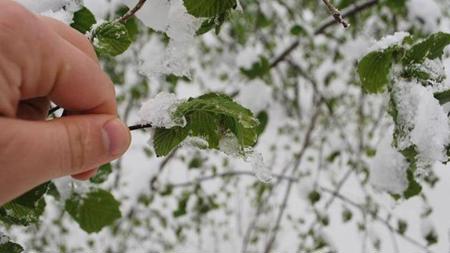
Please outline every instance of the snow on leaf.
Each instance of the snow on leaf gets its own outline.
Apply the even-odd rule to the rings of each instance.
[[[177,126],[185,127],[186,123],[186,119],[182,116],[176,116],[175,113],[178,107],[183,101],[176,98],[176,95],[163,92],[153,98],[144,103],[138,113],[140,119],[140,123],[145,124],[150,124],[156,128],[171,128]]]

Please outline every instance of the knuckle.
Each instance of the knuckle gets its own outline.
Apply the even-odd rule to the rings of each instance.
[[[86,138],[85,131],[80,124],[74,124],[63,122],[66,138],[65,137],[67,150],[68,155],[64,162],[63,168],[70,172],[76,171],[80,171],[80,170],[85,168],[87,164],[87,160],[86,159],[88,151],[90,145],[89,142],[89,138]]]

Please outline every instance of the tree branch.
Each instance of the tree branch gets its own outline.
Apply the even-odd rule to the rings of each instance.
[[[377,4],[379,0],[368,0],[361,3],[356,3],[346,8],[342,12],[342,17],[350,17],[356,14]],[[300,43],[300,40],[296,40],[289,46],[284,50],[282,52],[279,56],[275,57],[270,66],[272,68],[276,67],[280,62],[284,61],[284,59],[298,47]],[[338,23],[335,18],[330,17],[326,20],[314,31],[314,35],[318,35],[324,33],[326,29]]]
[[[125,23],[139,11],[143,6],[147,0],[139,0],[137,4],[124,15],[116,20],[116,22]]]
[[[335,21],[343,25],[344,28],[348,28],[350,26],[348,22],[344,20],[343,16],[339,10],[328,0],[322,0],[323,2],[326,6],[328,10],[332,15]]]

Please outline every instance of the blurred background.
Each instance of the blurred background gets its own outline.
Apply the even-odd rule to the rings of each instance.
[[[345,13],[351,26],[347,29],[335,24],[321,1],[297,0],[241,0],[238,9],[229,13],[220,29],[214,29],[191,40],[175,38],[187,28],[175,26],[175,35],[149,28],[144,23],[149,17],[144,13],[128,23],[135,31],[132,47],[118,57],[101,57],[101,65],[115,83],[121,118],[130,125],[138,123],[137,113],[142,103],[162,92],[175,93],[179,99],[193,97],[212,91],[228,94],[253,111],[263,125],[262,132],[255,149],[261,153],[274,178],[272,184],[263,183],[255,177],[250,164],[217,151],[197,149],[184,144],[166,157],[157,158],[149,142],[149,131],[133,132],[131,149],[120,159],[112,164],[112,172],[101,187],[112,192],[121,203],[122,218],[97,234],[87,234],[65,214],[60,203],[51,196],[46,196],[47,206],[41,222],[28,228],[0,226],[15,240],[27,248],[27,252],[124,252],[141,253],[164,252],[202,253],[223,252],[261,253],[276,252],[449,252],[450,205],[447,198],[450,192],[450,167],[437,163],[427,176],[421,179],[422,193],[412,198],[395,200],[390,194],[375,190],[369,182],[370,166],[381,138],[390,133],[392,122],[387,112],[387,95],[368,95],[363,92],[356,70],[357,63],[377,40],[401,30],[422,38],[436,31],[450,32],[450,2],[446,0],[339,0],[334,3]],[[134,1],[106,0],[84,0],[84,4],[98,19],[111,20],[123,14]],[[450,49],[443,54],[446,74],[450,78]],[[82,186],[90,182],[74,182]]]

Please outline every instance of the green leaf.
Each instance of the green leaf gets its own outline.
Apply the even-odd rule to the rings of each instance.
[[[96,189],[82,196],[75,194],[65,202],[65,209],[80,226],[85,231],[89,233],[99,232],[103,228],[113,224],[118,219],[122,217],[119,208],[120,203],[116,200],[112,194],[104,190]]]
[[[190,14],[196,17],[214,17],[219,15],[237,6],[236,0],[184,0],[184,4],[189,14]]]
[[[179,127],[173,127],[175,128],[167,129],[161,128],[157,128],[153,137],[153,142],[156,154],[158,157],[167,155],[184,140],[188,136],[189,130],[186,126],[185,128]]]
[[[210,93],[196,98],[192,98],[178,106],[177,110],[174,115],[177,117],[182,117],[196,111],[200,111],[227,116],[234,118],[245,128],[253,128],[257,127],[259,123],[250,110],[233,101],[231,98],[225,95],[214,93]]]
[[[307,34],[306,30],[301,26],[299,25],[295,25],[291,28],[290,32],[292,35],[297,36],[303,35],[307,35]]]
[[[45,183],[28,192],[16,199],[4,205],[0,209],[0,220],[8,224],[22,225],[25,226],[38,222],[40,217],[43,213],[46,205],[45,200],[43,196],[47,192],[49,183]]]
[[[269,72],[271,68],[270,63],[268,59],[264,57],[260,57],[259,61],[254,63],[253,63],[251,67],[247,69],[246,68],[242,68],[240,69],[241,73],[242,73],[250,79],[254,79],[259,77],[263,77],[265,75]]]
[[[206,33],[213,29],[216,25],[216,21],[215,17],[213,18],[208,19],[204,21],[203,21],[199,29],[197,30],[196,35],[201,35]]]
[[[73,28],[79,31],[80,33],[85,34],[90,31],[93,25],[97,22],[94,15],[93,14],[90,10],[85,7],[82,7],[81,9],[74,13],[74,15],[72,23],[70,24],[72,28]]]
[[[90,182],[96,184],[100,184],[106,181],[111,173],[112,171],[112,167],[110,163],[109,163],[102,165],[99,169],[97,173],[94,177],[90,178]]]
[[[210,148],[218,148],[219,144],[219,140],[220,138],[217,127],[218,126],[218,122],[216,118],[212,113],[200,111],[196,111],[189,115],[189,127],[191,131],[192,135],[201,137],[205,138],[208,142]]]
[[[387,84],[389,83],[389,76],[391,68],[392,62],[392,52],[388,49],[389,50],[371,52],[367,55],[359,62],[358,68],[358,72],[364,91],[371,93],[375,93],[382,92]]]
[[[439,100],[439,101],[441,105],[446,103],[450,102],[450,90],[448,90],[446,91],[434,93],[434,97],[438,100]]]
[[[257,126],[256,131],[258,136],[262,134],[266,128],[268,123],[269,117],[267,112],[265,111],[260,111],[262,112],[258,113],[257,118],[259,122],[259,125]]]
[[[403,194],[403,196],[407,199],[415,196],[419,194],[422,190],[422,188],[420,184],[418,184],[414,177],[414,174],[412,170],[407,170],[408,187]]]
[[[434,59],[442,56],[444,48],[450,44],[450,34],[441,32],[430,35],[424,40],[414,45],[408,50],[406,52],[405,56],[403,60],[404,65],[407,65],[415,63],[422,63],[426,58],[430,59]]]
[[[189,192],[183,192],[182,196],[181,197],[178,201],[178,206],[176,210],[174,212],[173,210],[173,215],[175,218],[183,216],[187,213],[186,207],[187,209],[187,204],[191,195]]]
[[[8,241],[8,242],[1,244],[0,245],[0,253],[20,253],[24,251],[23,247],[18,244]]]
[[[93,35],[93,44],[96,50],[97,54],[103,56],[103,55],[116,56],[121,54],[126,51],[131,44],[131,40],[127,29],[124,24],[117,22],[106,22],[102,24],[94,30]]]

